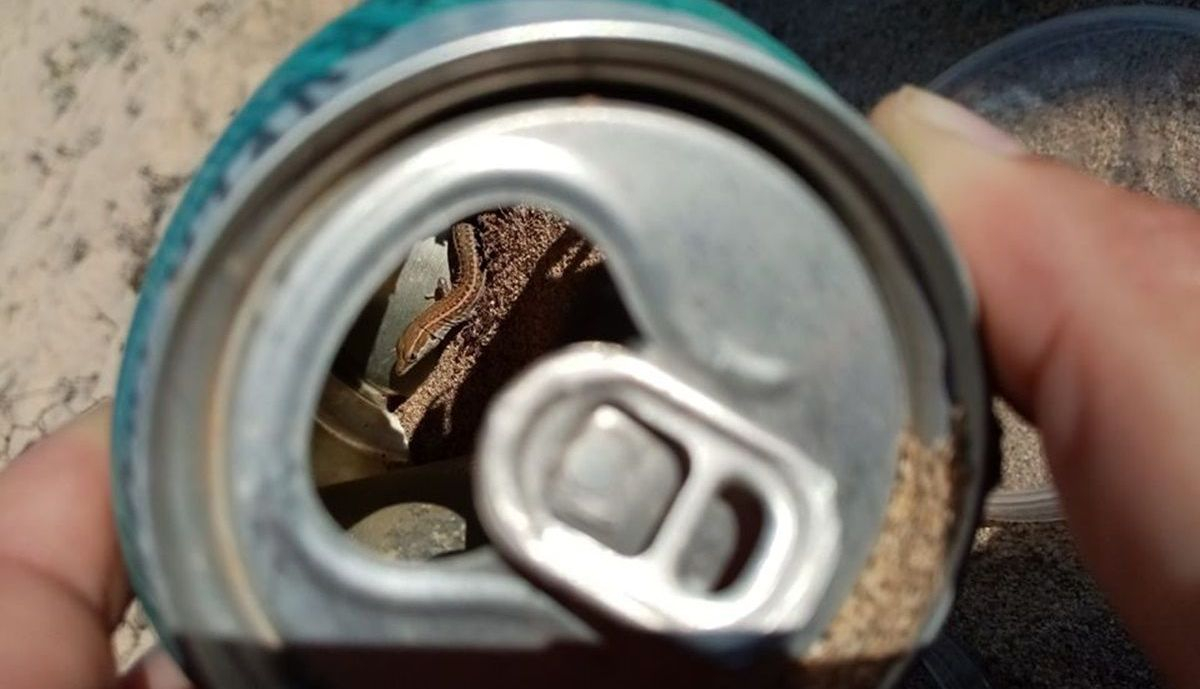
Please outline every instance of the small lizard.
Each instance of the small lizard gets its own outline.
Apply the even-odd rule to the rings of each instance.
[[[482,258],[475,229],[471,224],[463,222],[453,226],[451,230],[451,241],[457,260],[457,279],[451,289],[444,278],[439,278],[436,301],[411,321],[396,344],[396,358],[395,371],[397,375],[403,375],[445,339],[450,332],[470,318],[477,309],[485,290],[485,276],[482,266]]]

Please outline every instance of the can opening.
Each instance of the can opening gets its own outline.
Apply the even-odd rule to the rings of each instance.
[[[541,355],[569,343],[584,341],[627,342],[638,334],[597,249],[559,214],[540,208],[513,206],[468,216],[441,233],[418,243],[405,261],[372,296],[345,337],[321,395],[310,444],[312,477],[324,507],[352,539],[393,560],[423,560],[471,549],[487,543],[472,506],[470,464],[477,432],[489,400],[508,379]]]

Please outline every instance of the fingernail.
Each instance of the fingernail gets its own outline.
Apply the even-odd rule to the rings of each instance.
[[[1027,152],[1025,148],[1017,139],[993,125],[984,118],[961,105],[926,90],[906,85],[899,93],[904,110],[927,125],[967,141],[978,147],[999,155],[1008,156],[1020,155]]]
[[[71,427],[80,429],[90,436],[107,441],[112,421],[112,401],[108,398],[102,398],[80,414],[71,422]]]

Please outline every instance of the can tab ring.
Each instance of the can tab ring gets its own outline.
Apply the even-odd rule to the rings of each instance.
[[[789,633],[808,623],[832,576],[839,549],[840,522],[836,508],[836,479],[798,448],[771,435],[652,361],[616,345],[581,345],[559,352],[524,373],[494,401],[485,423],[474,487],[482,521],[497,547],[521,567],[618,620],[642,630],[673,635],[763,635]]]

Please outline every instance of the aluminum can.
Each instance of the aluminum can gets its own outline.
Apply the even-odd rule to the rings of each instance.
[[[972,293],[946,236],[909,176],[864,122],[787,49],[725,7],[702,0],[367,1],[320,31],[277,69],[239,112],[193,179],[151,264],[128,341],[116,400],[114,481],[122,544],[138,592],[157,630],[198,683],[213,687],[390,686],[417,679],[445,686],[595,685],[879,686],[890,684],[941,625],[979,513],[993,433]],[[621,305],[581,317],[620,311],[631,325],[626,337],[576,338],[521,362],[474,360],[476,379],[505,381],[483,401],[478,421],[454,427],[462,462],[418,462],[417,439],[393,413],[474,331],[469,323],[409,371],[397,376],[395,342],[428,309],[439,277],[460,283],[469,268],[446,239],[446,228],[490,209],[551,208],[595,248]],[[454,506],[479,542],[467,551],[424,561],[389,562],[348,539],[334,503],[353,511],[371,493]],[[314,466],[342,466],[383,457],[394,469],[348,482],[314,480]],[[492,279],[505,261],[492,230],[478,229],[479,267]],[[505,298],[489,281],[483,309]]]

